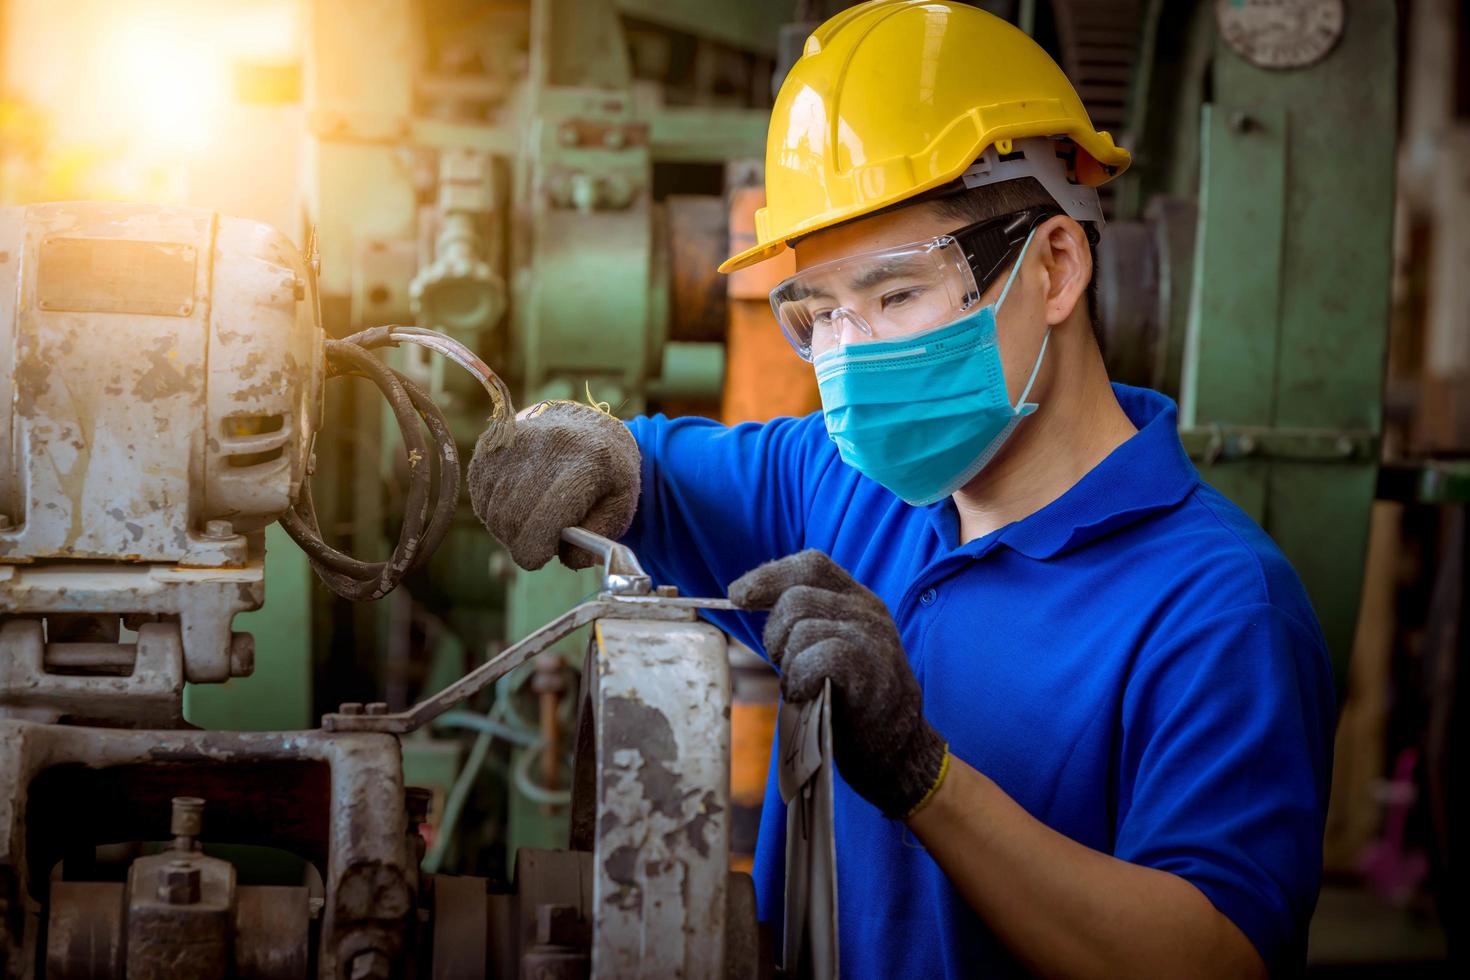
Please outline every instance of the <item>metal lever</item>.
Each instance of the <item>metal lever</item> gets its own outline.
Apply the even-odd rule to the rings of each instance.
[[[680,597],[670,586],[653,590],[651,580],[630,548],[577,526],[561,531],[562,540],[602,557],[605,563],[602,595],[574,607],[443,689],[402,712],[391,714],[327,714],[321,718],[324,731],[371,731],[404,734],[420,728],[460,702],[476,694],[573,631],[600,618],[626,618],[679,621],[693,619],[699,610],[728,611],[736,608],[728,598]]]
[[[604,560],[602,592],[614,595],[648,595],[653,591],[651,577],[645,572],[633,551],[628,547],[581,527],[571,527],[561,530],[561,540],[593,553]]]

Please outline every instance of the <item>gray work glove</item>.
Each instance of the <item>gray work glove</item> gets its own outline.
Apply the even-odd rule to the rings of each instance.
[[[505,438],[489,428],[479,439],[468,470],[469,493],[474,512],[522,569],[539,569],[557,554],[568,568],[586,568],[598,561],[591,553],[560,542],[560,531],[575,525],[616,540],[626,533],[633,520],[640,492],[640,451],[628,428],[615,417],[589,405],[554,400],[535,405],[516,416],[513,441],[504,446]]]
[[[769,658],[781,673],[783,698],[790,703],[816,698],[828,678],[832,685],[832,732],[837,766],[848,784],[891,819],[910,816],[926,804],[947,770],[948,744],[923,718],[921,689],[910,668],[896,626],[885,604],[821,551],[808,550],[759,566],[732,583],[728,596],[740,609],[771,609],[763,639]]]

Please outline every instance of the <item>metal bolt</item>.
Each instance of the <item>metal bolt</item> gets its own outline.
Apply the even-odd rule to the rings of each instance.
[[[174,797],[171,802],[171,833],[176,837],[198,837],[202,832],[202,814],[206,800],[196,797]]]
[[[536,943],[543,945],[575,946],[580,944],[580,912],[575,906],[560,904],[540,904],[536,910]]]
[[[672,598],[678,596],[678,587],[671,585],[658,585],[655,590],[655,594],[661,597]]]
[[[560,127],[558,131],[558,139],[561,144],[565,146],[576,146],[581,142],[581,138],[579,129],[575,123],[569,122],[565,122]]]
[[[1238,134],[1244,134],[1260,128],[1258,121],[1244,111],[1236,110],[1231,112],[1228,121],[1229,129]]]
[[[1256,439],[1252,436],[1248,435],[1241,435],[1237,441],[1237,449],[1240,455],[1250,455],[1255,452],[1257,445]]]
[[[1335,448],[1338,455],[1342,458],[1350,458],[1355,455],[1356,447],[1352,439],[1347,436],[1340,436],[1336,441]]]
[[[4,514],[0,514],[0,530],[2,530],[10,527],[10,519],[8,515]]]
[[[207,537],[215,539],[228,538],[234,536],[234,529],[232,524],[229,520],[215,519],[205,522],[204,532]]]
[[[391,962],[388,956],[380,950],[368,950],[357,954],[352,958],[349,973],[351,980],[387,980],[391,975]]]
[[[367,715],[376,716],[388,715],[389,711],[389,705],[385,702],[373,702],[365,705],[365,711]]]
[[[184,905],[196,903],[200,900],[201,886],[201,870],[186,860],[179,859],[168,862],[158,873],[157,894],[159,900],[172,905]]]
[[[360,702],[345,702],[340,704],[339,709],[339,714],[353,716],[364,714],[364,705]]]
[[[613,149],[622,149],[626,143],[626,135],[620,127],[614,126],[606,130],[603,139],[603,143],[606,148]]]

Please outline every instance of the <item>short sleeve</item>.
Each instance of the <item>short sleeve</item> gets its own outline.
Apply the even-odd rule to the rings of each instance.
[[[1319,889],[1335,709],[1330,667],[1318,629],[1265,602],[1202,618],[1141,656],[1125,693],[1120,744],[1116,857],[1173,873],[1191,882],[1251,940],[1271,970],[1300,970],[1305,954],[1305,935]]]

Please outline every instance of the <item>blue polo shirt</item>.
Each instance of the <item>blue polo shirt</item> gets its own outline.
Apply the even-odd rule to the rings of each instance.
[[[1299,969],[1318,888],[1336,702],[1324,642],[1303,588],[1278,548],[1242,511],[1201,481],[1178,440],[1175,405],[1157,392],[1115,385],[1118,400],[1139,431],[1057,500],[1024,519],[961,546],[952,501],[915,508],[841,462],[818,414],[728,428],[700,418],[639,418],[630,424],[644,457],[638,518],[626,538],[658,581],[674,583],[687,594],[722,595],[731,581],[762,562],[808,548],[822,549],[886,602],[924,694],[925,715],[959,757],[993,780],[1033,816],[1090,848],[1186,878],[1241,929],[1275,970]],[[1023,973],[902,822],[886,819],[844,783],[838,770],[835,815],[842,975],[849,977],[963,977]],[[761,919],[781,922],[785,818],[772,771],[762,817],[755,869]],[[760,650],[760,616],[713,617],[723,628]]]

